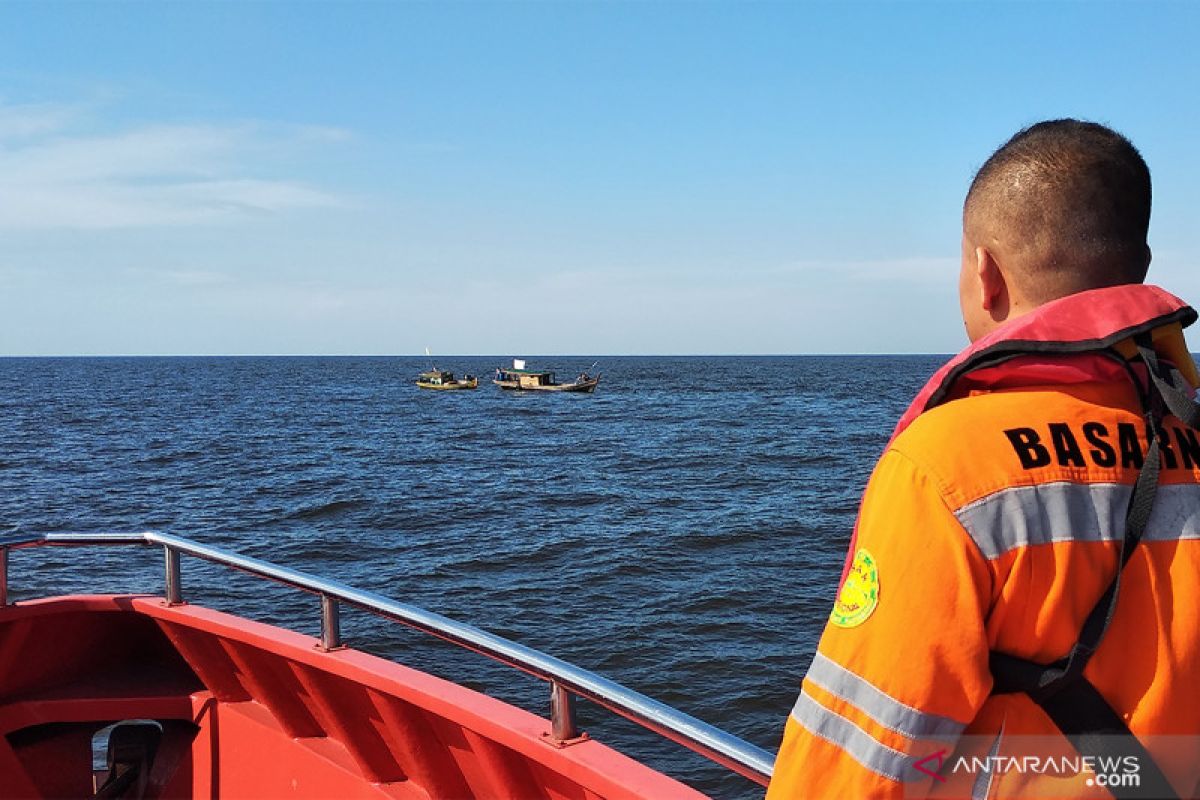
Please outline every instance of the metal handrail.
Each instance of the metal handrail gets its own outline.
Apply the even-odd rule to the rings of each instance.
[[[165,597],[168,603],[181,603],[180,554],[186,554],[319,595],[321,599],[321,646],[327,650],[341,646],[338,605],[342,602],[409,626],[527,673],[551,683],[551,737],[564,742],[579,735],[574,722],[574,696],[586,698],[761,785],[766,785],[772,773],[774,757],[767,751],[678,710],[599,675],[529,647],[416,606],[402,603],[372,592],[173,535],[150,531],[139,533],[49,533],[0,536],[0,607],[7,605],[7,551],[45,546],[160,545],[165,552]]]

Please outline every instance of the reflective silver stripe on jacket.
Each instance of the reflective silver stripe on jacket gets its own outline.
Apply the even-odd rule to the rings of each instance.
[[[849,703],[883,727],[912,739],[947,739],[954,741],[962,732],[966,725],[949,718],[920,711],[892,697],[861,677],[818,652],[805,678],[827,692]]]
[[[802,690],[791,713],[792,717],[812,734],[842,749],[864,767],[879,775],[897,782],[912,782],[926,777],[910,767],[918,758],[898,751],[880,742],[850,720],[823,706]]]
[[[954,514],[987,559],[992,559],[1019,547],[1070,541],[1120,541],[1124,535],[1124,520],[1132,490],[1129,484],[1057,482],[1007,488],[963,506]],[[1200,484],[1159,485],[1143,541],[1164,541],[1200,538]]]

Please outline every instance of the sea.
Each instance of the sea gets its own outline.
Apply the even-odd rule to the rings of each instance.
[[[428,359],[403,357],[0,358],[0,530],[17,525],[24,532],[159,530],[322,575],[475,625],[592,670],[774,752],[830,609],[863,486],[900,413],[945,356],[598,357],[528,356],[529,366],[552,369],[567,381],[586,368],[603,376],[595,395],[503,392],[489,382],[503,356],[441,357],[436,366],[481,377],[477,391],[432,392],[413,385]],[[549,712],[546,683],[356,609],[342,610],[347,644],[468,685],[545,716]],[[162,552],[147,548],[16,551],[10,558],[10,594],[16,600],[69,592],[162,593]],[[316,635],[320,626],[315,597],[184,556],[184,599]],[[587,702],[580,702],[579,723],[592,736],[717,798],[752,798],[763,792],[746,780]]]

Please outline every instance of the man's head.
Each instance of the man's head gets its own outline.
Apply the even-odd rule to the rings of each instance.
[[[962,270],[960,276],[960,301],[968,336],[973,341],[1005,321],[1021,315],[1049,301],[1084,290],[1144,281],[1151,255],[1146,240],[1151,204],[1150,170],[1128,139],[1103,125],[1070,119],[1041,122],[1017,133],[985,162],[974,178],[964,203]]]

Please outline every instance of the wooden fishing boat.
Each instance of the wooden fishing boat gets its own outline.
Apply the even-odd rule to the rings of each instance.
[[[10,534],[0,538],[0,796],[7,798],[410,798],[417,800],[449,798],[701,798],[701,793],[592,738],[576,728],[575,698],[584,697],[765,786],[773,767],[771,754],[661,703],[559,659],[438,614],[338,583],[179,537],[149,531],[136,534]],[[550,684],[550,720],[459,685],[343,645],[338,611],[345,603],[482,654]],[[10,603],[8,580],[16,551],[44,547],[150,546],[165,554],[164,596],[120,595],[61,596]],[[316,594],[321,602],[319,639],[183,602],[180,560],[186,555]],[[93,765],[95,752],[108,754],[101,765]]]
[[[553,371],[526,369],[524,360],[514,359],[513,368],[497,367],[493,383],[505,390],[593,393],[600,380],[600,375],[591,376],[587,371],[580,374],[574,381],[563,383],[558,382]]]
[[[456,380],[452,372],[433,369],[420,374],[415,384],[421,388],[435,390],[472,390],[478,387],[478,378],[467,374],[460,380]]]

